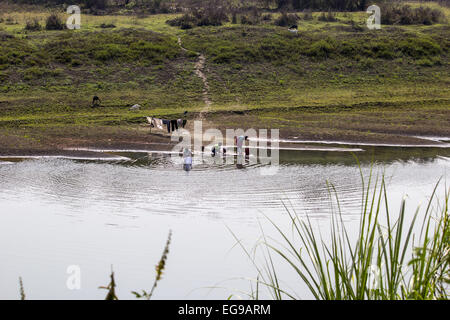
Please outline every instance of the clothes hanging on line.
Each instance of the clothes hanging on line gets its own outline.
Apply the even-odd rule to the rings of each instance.
[[[171,127],[172,131],[178,130],[178,124],[177,120],[170,120],[171,124]]]
[[[163,126],[162,119],[155,118],[151,117],[146,117],[148,122],[149,123],[151,127],[157,128],[162,130],[163,128]]]
[[[150,117],[146,117],[147,120],[151,127],[157,128],[161,130],[163,130],[164,126],[166,126],[168,134],[172,131],[175,131],[182,127],[184,128],[187,122],[187,120],[183,119],[169,120]]]
[[[170,131],[171,127],[171,122],[170,120],[166,120],[164,119],[162,120],[163,124],[167,126],[167,130],[169,134],[171,130]]]
[[[154,119],[155,125],[158,129],[162,130],[163,128],[163,124],[162,119]]]

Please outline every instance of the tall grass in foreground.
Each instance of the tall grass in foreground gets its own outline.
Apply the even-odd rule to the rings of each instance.
[[[164,249],[163,253],[158,263],[155,267],[156,275],[151,290],[148,292],[142,289],[142,294],[132,290],[132,292],[138,299],[143,298],[149,300],[151,299],[159,281],[162,279],[163,271],[165,270],[166,262],[168,257],[169,251],[172,235],[172,231],[169,231],[168,237]],[[99,287],[100,289],[104,289],[108,291],[107,296],[106,294],[105,300],[119,300],[115,292],[116,284],[114,276],[114,272],[112,270],[110,277],[111,279],[109,285],[105,287]]]
[[[151,290],[148,292],[144,290],[140,293],[133,291],[131,292],[138,298],[144,298],[148,300],[151,299],[156,288],[158,283],[162,278],[163,273],[165,269],[172,237],[172,232],[170,229],[168,236],[164,249],[163,253],[158,263],[155,267],[156,275]],[[104,300],[119,300],[119,299],[116,293],[116,288],[117,286],[113,270],[111,270],[110,279],[110,283],[106,286],[100,286],[99,289],[107,290],[107,294]],[[19,289],[21,300],[25,300],[26,298],[23,282],[21,277],[19,277]]]
[[[258,299],[262,287],[266,287],[274,299],[295,298],[294,294],[282,286],[271,255],[277,255],[292,268],[316,299],[345,300],[373,299],[380,300],[411,299],[448,299],[449,289],[450,238],[448,208],[449,192],[445,189],[445,199],[440,201],[436,198],[437,182],[422,217],[420,207],[414,212],[407,212],[405,199],[401,203],[398,217],[393,220],[389,205],[388,194],[384,177],[373,179],[372,169],[366,185],[361,170],[362,188],[362,210],[357,239],[352,241],[343,220],[338,195],[334,186],[329,184],[329,196],[333,204],[330,231],[330,238],[327,242],[314,229],[309,217],[303,218],[286,208],[292,224],[292,236],[271,221],[283,241],[274,243],[263,234],[264,266],[259,266],[249,252],[241,245],[252,260],[258,272],[256,291],[249,294],[251,298]],[[412,220],[406,223],[408,216]]]

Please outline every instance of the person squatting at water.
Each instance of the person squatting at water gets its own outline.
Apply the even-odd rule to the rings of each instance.
[[[186,171],[190,171],[192,168],[192,152],[186,147],[183,152],[183,169]]]
[[[212,147],[211,152],[212,157],[215,157],[217,153],[217,155],[219,155],[221,154],[225,156],[226,154],[226,148],[224,147],[222,147],[222,142],[219,142],[219,143]]]

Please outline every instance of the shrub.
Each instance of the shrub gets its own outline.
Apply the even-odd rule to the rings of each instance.
[[[177,26],[181,28],[182,29],[190,29],[194,27],[197,23],[197,21],[193,15],[188,13],[187,13],[182,16],[171,20],[167,20],[166,23],[172,26]]]
[[[246,14],[241,16],[241,24],[251,25],[255,25],[259,24],[262,18],[261,12],[258,9],[254,8],[251,11]]]
[[[431,39],[422,37],[424,38],[412,38],[404,40],[400,42],[400,48],[403,53],[415,58],[419,58],[433,56],[440,54],[442,50],[438,43]]]
[[[116,28],[116,27],[115,25],[111,23],[107,24],[106,23],[102,23],[100,26],[100,28]]]
[[[262,16],[262,20],[265,21],[271,21],[273,18],[272,14],[265,14]]]
[[[375,65],[375,60],[369,57],[370,58],[361,58],[359,62],[359,67],[360,65],[361,69],[366,70],[373,68]]]
[[[25,30],[30,31],[40,31],[42,28],[40,24],[38,19],[37,18],[33,18],[35,19],[29,20],[27,21],[25,26]]]
[[[222,8],[210,7],[209,8],[195,9],[191,10],[191,12],[186,13],[182,16],[171,20],[167,20],[166,23],[172,26],[177,26],[183,29],[188,29],[192,28],[196,26],[220,26],[224,22],[229,21],[228,16]]]
[[[325,58],[329,57],[331,53],[335,50],[335,46],[333,41],[330,39],[324,40],[322,39],[312,44],[307,53],[310,56],[320,58]]]
[[[299,19],[299,17],[295,14],[290,14],[283,12],[275,21],[275,25],[280,26],[291,26],[296,24]]]
[[[313,20],[313,16],[311,11],[309,10],[305,10],[303,13],[302,19],[306,21]]]
[[[397,24],[406,25],[420,24],[429,25],[436,23],[444,22],[446,20],[445,15],[440,9],[427,7],[422,7],[413,8],[408,5],[402,5],[389,3],[387,4],[381,5],[382,14],[381,19],[382,24],[391,25]]]
[[[7,17],[5,20],[5,24],[8,25],[15,25],[19,23],[15,20],[15,19],[11,17]]]
[[[328,22],[335,22],[339,20],[336,18],[336,14],[330,11],[326,12],[328,13],[322,12],[322,13],[318,18],[319,21]]]
[[[218,26],[222,25],[223,22],[227,22],[229,21],[228,16],[222,8],[210,7],[203,10],[196,10],[194,11],[194,15],[198,21],[197,26]]]
[[[63,30],[65,27],[65,25],[59,15],[53,13],[49,16],[47,17],[46,22],[45,29],[48,30]]]

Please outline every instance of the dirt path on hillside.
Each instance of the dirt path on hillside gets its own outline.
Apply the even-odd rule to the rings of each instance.
[[[197,76],[202,80],[203,84],[203,100],[205,104],[205,106],[200,112],[198,116],[200,120],[204,120],[204,114],[208,112],[210,110],[211,104],[212,104],[210,99],[209,98],[209,87],[206,75],[205,75],[204,71],[206,59],[204,55],[198,52],[195,53],[198,55],[198,60],[195,65],[195,69],[194,71]],[[182,46],[181,38],[179,36],[178,39],[178,43],[181,49],[185,52],[189,51],[188,50]]]

